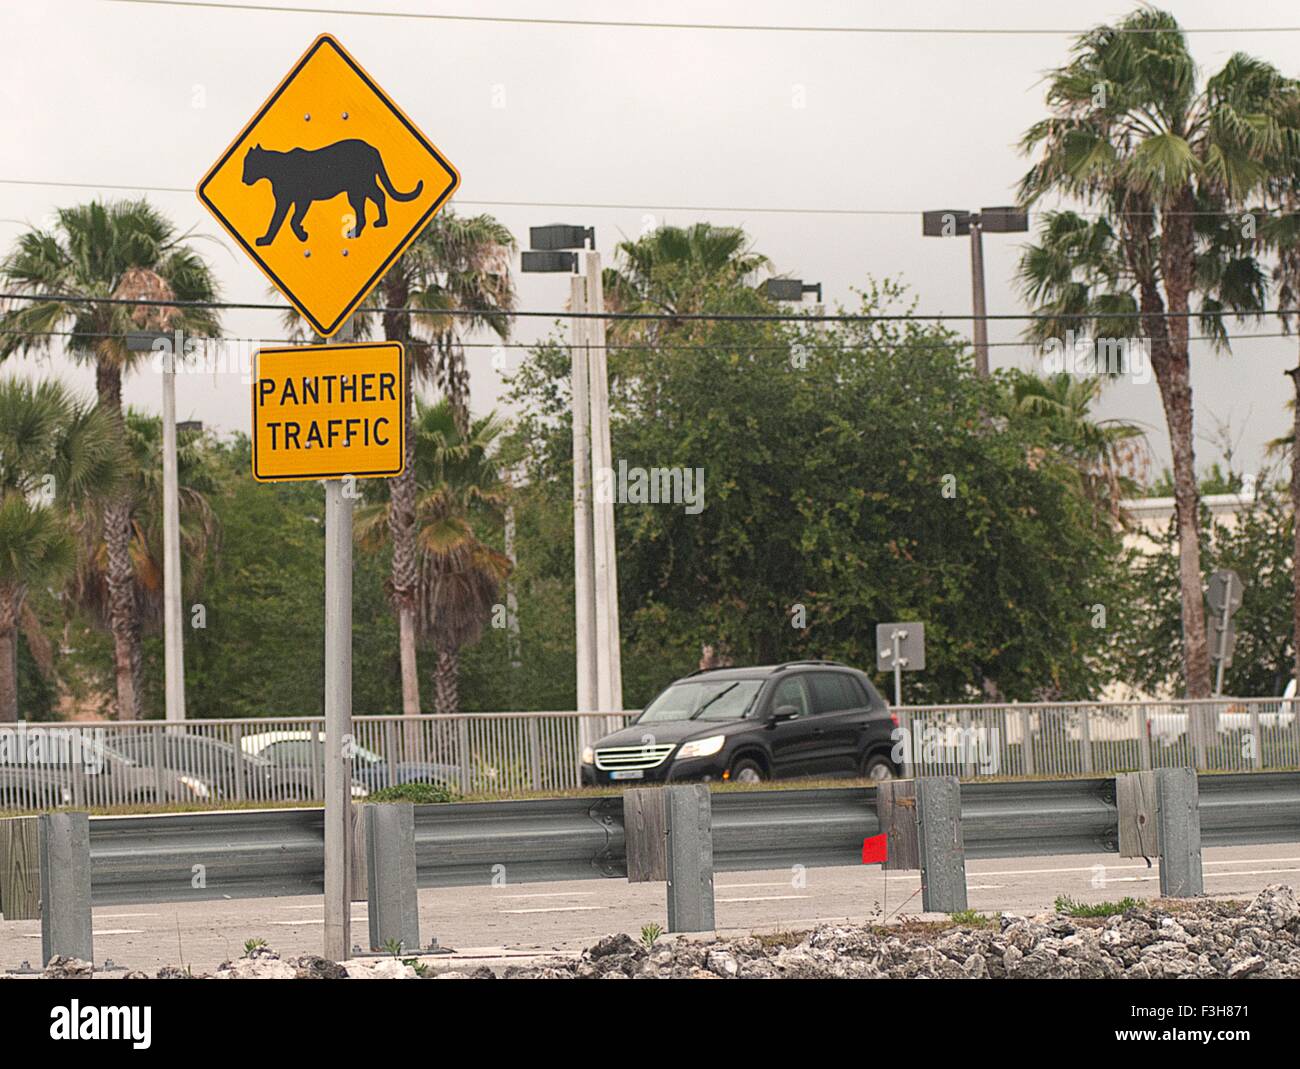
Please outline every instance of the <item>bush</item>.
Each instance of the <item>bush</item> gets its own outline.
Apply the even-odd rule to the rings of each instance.
[[[382,788],[372,792],[367,796],[366,801],[376,803],[409,802],[416,804],[435,804],[452,802],[456,800],[455,792],[442,784],[414,781]]]

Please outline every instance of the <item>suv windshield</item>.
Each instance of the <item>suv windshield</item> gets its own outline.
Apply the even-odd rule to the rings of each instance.
[[[684,681],[672,685],[656,698],[644,711],[636,722],[675,721],[695,719],[717,721],[742,719],[748,714],[763,683],[762,679]]]

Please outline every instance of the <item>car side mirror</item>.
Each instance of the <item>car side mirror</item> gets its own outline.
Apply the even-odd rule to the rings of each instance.
[[[787,721],[796,718],[800,715],[798,707],[789,704],[776,707],[769,718],[772,723]]]

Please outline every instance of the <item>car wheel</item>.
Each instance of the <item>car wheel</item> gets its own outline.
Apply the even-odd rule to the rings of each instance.
[[[896,778],[893,766],[886,756],[879,754],[874,754],[867,757],[862,764],[862,776],[873,781],[891,780]]]
[[[743,757],[733,762],[729,770],[729,777],[730,782],[753,783],[761,782],[764,778],[763,768],[755,759]]]

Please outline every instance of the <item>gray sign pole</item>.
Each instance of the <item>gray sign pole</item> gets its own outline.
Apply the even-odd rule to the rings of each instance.
[[[1221,621],[1218,639],[1215,696],[1221,696],[1223,692],[1223,685],[1226,657],[1226,651],[1231,614],[1230,603],[1225,600],[1221,615]]]
[[[902,663],[901,650],[902,632],[896,628],[892,634],[893,652],[895,707],[901,707],[901,691]]]
[[[353,490],[348,479],[325,479],[325,641],[324,696],[325,731],[324,748],[324,957],[337,962],[349,958],[351,951],[349,876],[352,862],[351,801],[352,683],[352,590]],[[347,341],[353,338],[353,325],[350,319],[337,334],[337,340]]]

